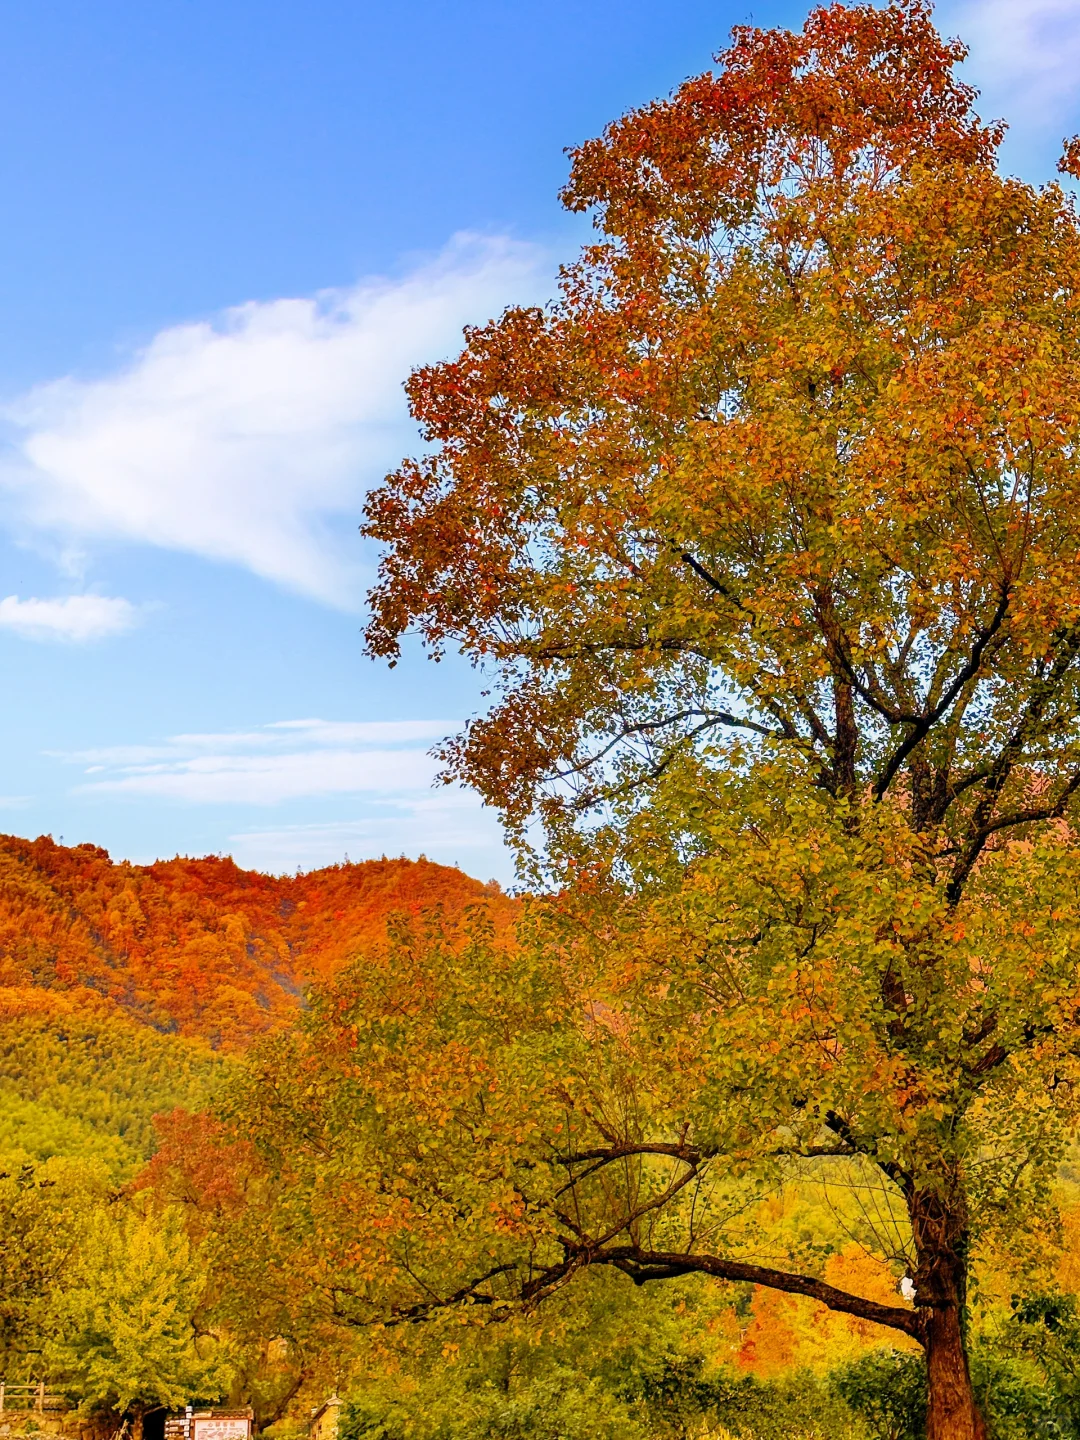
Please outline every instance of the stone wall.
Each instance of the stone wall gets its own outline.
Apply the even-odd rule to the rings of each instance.
[[[18,1437],[54,1437],[58,1440],[111,1440],[114,1428],[73,1411],[39,1410],[14,1410],[5,1408],[0,1415],[0,1440],[14,1440]]]

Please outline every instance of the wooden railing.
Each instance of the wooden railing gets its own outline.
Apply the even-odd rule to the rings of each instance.
[[[44,1382],[35,1383],[9,1383],[0,1381],[0,1416],[6,1411],[29,1412],[55,1411],[68,1409],[65,1397],[49,1392]]]

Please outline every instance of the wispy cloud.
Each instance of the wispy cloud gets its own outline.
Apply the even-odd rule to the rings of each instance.
[[[326,744],[346,744],[411,743],[439,738],[456,728],[458,722],[445,720],[424,720],[357,722],[329,722],[317,718],[274,722],[260,733],[276,743],[281,733],[300,736],[313,743]],[[209,740],[216,737],[190,737]]]
[[[1056,162],[1062,134],[1080,127],[1080,5],[1076,0],[961,0],[941,6],[938,19],[944,31],[958,34],[971,47],[967,71],[983,93],[980,109],[987,118],[1005,118],[1009,123],[1013,141],[1022,150],[1050,146],[1055,150],[1040,157],[1047,169]]]
[[[97,640],[125,632],[137,623],[139,612],[127,599],[84,594],[48,599],[29,598],[25,599],[12,595],[0,600],[0,627],[30,640],[58,640],[77,643]]]
[[[506,881],[512,873],[495,817],[483,809],[476,797],[462,791],[446,791],[438,795],[379,801],[375,813],[360,819],[256,829],[235,833],[228,838],[231,851],[239,865],[269,871],[317,867],[336,863],[347,857],[355,860],[383,855],[421,854],[450,864],[460,860],[464,868],[481,876],[494,869]]]
[[[267,806],[298,799],[353,794],[412,796],[415,804],[431,789],[438,765],[421,745],[456,728],[453,721],[335,722],[311,719],[278,722],[247,732],[178,735],[158,745],[110,747],[67,754],[63,758],[84,766],[87,778],[76,788],[81,794],[163,798],[195,804]]]
[[[311,297],[243,304],[210,321],[165,329],[119,373],[95,380],[66,379],[39,387],[7,408],[19,460],[0,475],[15,498],[23,521],[73,547],[101,536],[142,542],[237,564],[280,584],[334,605],[351,607],[359,600],[362,579],[355,543],[348,547],[334,534],[334,518],[357,521],[365,489],[415,443],[400,387],[412,366],[458,349],[462,325],[486,319],[511,301],[540,297],[550,265],[540,248],[504,239],[458,236],[439,257],[398,280],[373,281]]]
[[[256,757],[233,754],[208,755],[169,763],[129,767],[124,775],[83,784],[78,788],[84,793],[131,795],[179,800],[195,804],[271,805],[290,800],[339,794],[423,788],[433,782],[437,765],[422,752],[323,750]]]

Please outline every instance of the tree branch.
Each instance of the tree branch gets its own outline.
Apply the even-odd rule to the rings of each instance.
[[[679,556],[694,572],[701,579],[715,592],[719,594],[745,614],[752,614],[749,610],[727,585],[716,577],[693,556],[688,550],[679,549]]]
[[[935,706],[921,717],[894,753],[881,776],[875,783],[873,793],[876,800],[880,801],[906,759],[947,711],[967,683],[977,675],[985,652],[1000,630],[1007,614],[1012,590],[1004,583],[998,605],[989,623],[979,633],[968,660]]]
[[[513,1272],[516,1267],[512,1264],[506,1263],[492,1268],[447,1296],[441,1297],[433,1293],[432,1299],[418,1302],[410,1307],[391,1306],[391,1318],[385,1323],[392,1324],[425,1320],[431,1312],[466,1302],[488,1305],[496,1303],[495,1297],[482,1293],[481,1287],[496,1277]]]
[[[965,883],[979,856],[992,835],[1002,830],[1024,824],[1061,818],[1070,799],[1080,786],[1080,769],[1072,775],[1054,804],[1014,811],[983,824],[974,833],[961,851],[946,890],[946,897],[952,906],[958,903]]]
[[[686,720],[705,717],[690,733],[690,738],[699,735],[702,731],[717,725],[750,730],[769,738],[778,739],[786,738],[782,733],[749,719],[736,716],[729,712],[688,708],[659,719],[626,724],[602,747],[573,765],[553,772],[553,778],[564,779],[584,773],[598,764],[620,744],[636,736],[669,728]]]
[[[811,1298],[835,1311],[852,1315],[902,1332],[921,1340],[923,1327],[920,1315],[916,1311],[868,1300],[811,1277],[716,1256],[644,1250],[636,1246],[621,1246],[590,1254],[586,1263],[612,1265],[627,1274],[637,1283],[674,1278],[693,1273],[705,1273],[724,1280],[753,1284]]]
[[[825,1123],[835,1133],[856,1153],[862,1155],[872,1163],[907,1196],[911,1187],[911,1177],[897,1162],[879,1159],[871,1145],[859,1142],[850,1123],[836,1111],[829,1110],[824,1114]]]
[[[636,1155],[656,1155],[677,1159],[691,1165],[701,1164],[702,1159],[710,1157],[715,1151],[706,1152],[683,1143],[647,1142],[632,1142],[582,1151],[559,1157],[558,1163],[565,1166],[594,1161],[609,1162]]]

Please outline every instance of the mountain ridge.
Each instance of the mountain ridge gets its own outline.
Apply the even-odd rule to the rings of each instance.
[[[483,904],[497,927],[511,925],[517,905],[496,887],[425,859],[370,860],[283,877],[242,870],[231,859],[179,857],[145,866],[114,860],[100,846],[0,835],[0,1157],[37,1161],[73,1156],[103,1167],[115,1183],[127,1183],[157,1149],[157,1116],[205,1110],[250,1044],[287,1022],[299,1010],[305,985],[330,978],[342,965],[380,947],[393,914],[440,915],[451,930],[471,905]]]
[[[460,871],[428,860],[384,859],[341,864],[288,877],[241,869],[229,857],[177,858],[142,865],[112,860],[107,851],[91,843],[64,847],[45,835],[33,840],[0,834],[0,1017],[50,1009],[59,995],[76,996],[86,1011],[118,1011],[161,1032],[201,1039],[216,1049],[236,1050],[285,1021],[297,1009],[304,985],[328,977],[366,946],[381,941],[389,915],[401,911],[415,915],[438,908],[455,917],[479,902],[487,904],[499,924],[509,924],[516,905],[492,881],[485,885]]]

